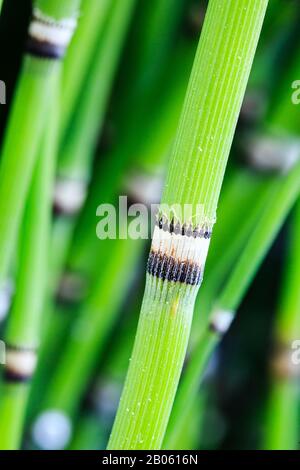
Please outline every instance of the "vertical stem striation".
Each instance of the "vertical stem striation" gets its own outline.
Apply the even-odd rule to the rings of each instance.
[[[299,340],[300,322],[300,293],[299,289],[300,267],[300,247],[299,243],[300,229],[300,205],[298,201],[294,214],[289,250],[286,262],[285,274],[274,335],[273,356],[271,360],[271,390],[267,410],[266,431],[264,443],[264,448],[272,450],[296,450],[298,446],[299,416],[299,387],[300,365],[292,362],[293,342]]]
[[[255,222],[253,219],[253,228],[240,257],[215,302],[215,307],[212,313],[209,326],[197,343],[191,355],[189,363],[181,382],[170,424],[168,431],[168,438],[164,445],[168,446],[176,432],[176,427],[180,427],[184,420],[186,400],[194,400],[197,393],[199,383],[209,360],[216,346],[229,327],[250,283],[288,214],[299,196],[300,190],[300,162],[287,175],[276,177],[266,192],[260,195],[260,200],[255,203],[264,208]]]
[[[132,358],[116,418],[108,446],[111,449],[156,449],[161,447],[177,387],[186,351],[195,300],[201,281],[220,190],[237,121],[268,1],[210,0],[174,146],[162,201],[161,211],[155,230],[147,268],[146,288]],[[192,205],[189,216],[181,214],[185,204]]]
[[[56,154],[55,146],[57,117],[55,113],[49,122],[41,144],[38,161],[34,172],[32,185],[24,214],[24,224],[22,234],[19,271],[17,278],[17,288],[12,310],[9,320],[5,337],[7,345],[7,358],[1,390],[0,423],[0,449],[6,449],[19,448],[25,412],[28,398],[29,384],[35,369],[40,334],[42,307],[45,293],[48,259],[48,236],[50,232],[50,224],[54,170],[54,158]]]
[[[38,148],[51,101],[52,91],[59,73],[61,62],[76,25],[79,4],[79,0],[37,0],[29,29],[26,54],[13,105],[10,116],[2,153],[0,173],[0,205],[1,219],[0,242],[0,281],[6,278],[17,230],[19,225],[32,175]],[[18,190],[11,191],[12,186]]]

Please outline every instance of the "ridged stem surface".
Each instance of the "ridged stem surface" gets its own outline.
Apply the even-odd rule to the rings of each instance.
[[[216,215],[217,202],[236,125],[268,1],[246,1],[210,0],[191,76],[170,162],[162,203],[172,207],[163,211],[170,224],[173,219],[182,224],[212,228]],[[183,282],[170,280],[168,264],[173,256],[185,265],[180,252],[176,252],[169,257],[166,268],[160,261],[157,271],[147,274],[146,288],[133,353],[119,407],[108,446],[109,449],[157,449],[161,447],[176,391],[185,355],[198,285],[188,285],[191,279],[187,276]],[[185,204],[192,204],[191,218],[181,217],[175,204],[182,210]],[[195,263],[199,262],[203,270],[206,254],[200,250],[199,259]],[[202,210],[196,210],[200,203]],[[204,238],[199,243],[205,245]]]

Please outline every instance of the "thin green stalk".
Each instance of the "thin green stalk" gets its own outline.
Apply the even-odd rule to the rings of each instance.
[[[214,279],[218,280],[218,273],[222,271],[223,261],[217,258],[218,262],[213,268],[212,281],[208,278],[208,284],[203,288],[204,297],[199,296],[199,308],[205,301],[206,310],[211,314],[214,299],[219,298],[217,304],[218,310],[225,310],[228,319],[234,313],[240,302],[262,260],[266,254],[294,202],[297,198],[299,171],[296,166],[290,175],[272,176],[268,182],[269,189],[265,189],[253,202],[253,209],[254,220],[250,215],[243,225],[250,228],[253,222],[253,233],[246,244],[238,263],[231,273],[221,292],[217,293],[215,287]],[[175,403],[165,445],[168,447],[173,435],[177,433],[184,423],[185,407],[185,401],[196,396],[201,378],[205,369],[207,361],[203,360],[204,350],[209,349],[209,354],[205,353],[206,357],[210,357],[219,341],[218,334],[208,329],[199,337],[194,347],[187,370],[183,377]],[[287,107],[280,104],[287,101],[291,107],[290,97],[286,96],[286,89],[290,85],[288,77],[282,96],[278,98],[276,107],[272,106],[267,115],[264,125],[265,129],[278,131],[280,136],[293,136],[295,125],[294,119],[289,120],[287,128],[282,127],[284,121],[279,110],[285,115]],[[228,252],[234,252],[244,229],[240,228],[239,233],[235,238],[234,242]],[[298,62],[298,58],[294,56],[289,67],[293,70]],[[272,149],[276,156],[276,145]],[[228,255],[223,255],[225,262]],[[289,78],[291,73],[286,73]],[[257,216],[257,223],[254,221]]]
[[[215,301],[215,312],[227,312],[234,315],[246,292],[256,272],[269,249],[283,223],[300,193],[300,163],[287,175],[282,176],[275,180],[271,189],[262,196],[264,209],[254,227],[251,235],[245,245],[243,250],[221,292]],[[168,432],[171,436],[176,427],[180,427],[183,419],[186,400],[192,400],[197,393],[200,381],[208,361],[216,346],[221,339],[220,335],[221,331],[216,331],[213,322],[198,342],[190,358],[188,366],[181,383],[174,408],[174,415],[171,422],[171,428]],[[168,442],[164,443],[168,448]]]
[[[61,449],[66,446],[72,434],[72,421],[84,392],[91,374],[95,367],[103,350],[107,337],[111,331],[116,319],[122,301],[132,279],[128,274],[127,266],[133,274],[135,268],[136,258],[139,254],[133,245],[133,253],[128,252],[128,240],[122,240],[113,251],[113,241],[102,241],[106,246],[107,250],[112,253],[110,259],[103,263],[103,269],[98,280],[99,287],[95,289],[85,303],[80,316],[74,324],[67,342],[49,386],[43,404],[43,411],[38,417],[36,423],[43,422],[43,436],[48,434],[48,423],[43,419],[53,412],[59,412],[63,420],[68,423],[70,434],[63,438],[59,445]],[[119,259],[124,260],[127,255],[128,265],[117,269]],[[40,447],[47,448],[47,443],[44,439],[36,441]],[[112,278],[117,288],[111,296],[111,282]],[[131,241],[132,245],[142,240]]]
[[[80,309],[78,317],[71,327],[72,331],[80,329],[83,323],[90,333],[89,337],[74,335],[66,345],[63,353],[60,357],[60,365],[57,369],[51,382],[46,399],[46,406],[51,409],[55,408],[71,417],[79,402],[85,389],[96,359],[101,353],[104,343],[115,323],[121,302],[127,292],[131,279],[126,273],[135,271],[136,263],[144,246],[144,240],[135,240],[131,239],[99,242],[93,234],[93,226],[89,229],[93,238],[83,239],[85,252],[84,263],[76,266],[77,270],[88,273],[91,286],[89,297]],[[187,78],[191,66],[190,54],[185,54],[191,50],[191,44],[183,49],[185,61],[179,60],[174,78],[161,95],[160,105],[158,109],[160,120],[156,119],[150,122],[149,133],[153,138],[144,138],[144,147],[140,149],[139,165],[124,178],[124,187],[130,199],[140,202],[149,203],[142,192],[135,189],[135,181],[142,177],[145,183],[157,180],[157,176],[161,176],[161,171],[172,141],[185,91]],[[89,199],[92,208],[98,207],[98,190],[94,198]],[[105,301],[109,298],[117,300],[106,307]],[[50,338],[60,333],[56,329]],[[94,250],[94,237],[98,243]],[[70,359],[71,355],[74,366],[70,366]],[[147,133],[143,125],[142,130],[147,137]],[[99,277],[99,266],[103,268]],[[94,184],[96,190],[100,184]],[[87,230],[91,224],[86,223]],[[54,327],[59,326],[56,320]],[[109,282],[106,280],[109,272]]]
[[[56,60],[63,52],[62,48],[56,44],[52,43],[48,51],[44,50],[35,36],[31,31],[30,40],[18,84],[7,128],[2,152],[0,172],[0,203],[1,219],[0,242],[0,280],[5,280],[11,259],[12,253],[26,198],[38,150],[39,142],[45,125],[55,81],[60,71],[60,60]],[[73,20],[77,17],[80,0],[37,0],[35,5],[38,10],[57,21],[67,18]],[[73,24],[67,28],[71,36]],[[12,192],[11,187],[19,189]],[[49,59],[50,55],[58,57]]]
[[[119,319],[119,322],[113,333],[114,343],[105,356],[105,360],[101,366],[100,376],[96,378],[96,382],[89,394],[90,400],[90,408],[86,417],[80,419],[75,431],[73,440],[71,444],[71,448],[81,449],[81,442],[91,442],[91,438],[85,430],[85,423],[91,420],[91,415],[98,421],[98,434],[100,427],[104,440],[101,448],[104,448],[107,441],[107,437],[110,430],[115,413],[123,381],[125,377],[133,342],[137,324],[140,305],[140,294],[137,300],[135,297],[132,303],[131,298],[127,306],[125,316]]]
[[[101,127],[114,76],[124,39],[136,0],[124,0],[121,2],[114,0],[111,11],[102,34],[101,43],[101,49],[95,57],[88,72],[88,81],[82,91],[78,110],[73,117],[70,127],[63,142],[59,165],[59,176],[69,178],[79,179],[80,180],[88,178],[90,166],[87,162],[91,162],[91,158],[95,149],[99,132]]]
[[[56,371],[46,399],[46,406],[51,409],[55,408],[71,416],[78,405],[86,386],[87,381],[94,366],[95,361],[103,347],[105,340],[113,327],[122,301],[128,289],[131,278],[127,273],[134,272],[136,263],[144,246],[144,240],[133,240],[129,238],[125,240],[107,241],[101,241],[100,258],[93,259],[88,263],[93,275],[89,277],[95,280],[88,299],[84,304],[71,330],[79,330],[83,323],[90,334],[79,337],[73,334],[60,359],[60,365]],[[180,65],[174,80],[169,86],[161,106],[159,129],[155,129],[158,120],[154,120],[151,128],[152,140],[145,139],[145,147],[140,159],[137,176],[146,176],[151,180],[161,168],[166,155],[171,143],[173,133],[168,131],[176,128],[177,121],[185,89],[187,67]],[[99,259],[101,259],[102,274],[100,277],[98,267],[96,276],[91,265],[99,266]],[[141,198],[144,194],[137,194],[133,192],[131,198]],[[89,258],[96,258],[93,249]],[[152,153],[151,149],[158,151],[158,154]],[[105,303],[114,298],[115,302]],[[128,187],[129,195],[132,188]],[[72,357],[72,366],[69,358]],[[152,159],[148,158],[151,153]]]
[[[209,4],[173,150],[162,201],[167,207],[162,205],[162,223],[168,234],[172,257],[163,246],[164,231],[160,222],[156,228],[149,260],[144,299],[132,357],[118,411],[108,446],[111,449],[157,449],[161,447],[175,395],[186,351],[195,300],[201,279],[209,242],[209,235],[215,220],[218,198],[237,121],[268,1],[237,1],[211,0]],[[178,235],[183,248],[196,250],[190,260],[184,261],[173,237],[178,225],[185,235]],[[178,213],[186,203],[191,205],[190,217]],[[188,237],[188,228],[198,231],[199,237]],[[185,272],[180,272],[180,265]]]
[[[79,100],[78,100],[81,90],[88,86],[88,69],[99,53],[99,46],[101,50],[101,42],[104,25],[108,20],[113,0],[82,0],[81,14],[77,30],[70,45],[64,64],[62,82],[62,97],[60,127],[60,135],[63,136],[66,129],[70,122],[71,115],[74,115],[75,107]],[[76,73],[73,72],[76,68]]]
[[[124,174],[132,164],[142,153],[138,148],[144,145],[144,127],[148,125],[152,132],[153,121],[157,118],[157,106],[153,108],[152,103],[161,98],[160,92],[161,76],[165,74],[167,57],[161,54],[162,49],[167,53],[176,30],[175,25],[179,22],[182,0],[156,0],[156,4],[152,2],[149,14],[142,17],[138,22],[140,30],[139,41],[140,47],[136,48],[136,41],[134,47],[132,70],[128,72],[128,67],[127,60],[124,65],[124,81],[127,85],[123,91],[125,98],[119,97],[116,104],[117,112],[116,120],[118,121],[118,116],[122,115],[121,124],[117,121],[117,130],[121,133],[118,137],[118,145],[107,155],[104,163],[101,168],[102,178],[97,192],[98,202],[104,201],[107,203],[114,202],[115,196],[123,182]],[[81,241],[89,231],[85,229],[87,217],[94,223],[94,207],[88,202],[88,207],[92,208],[86,215],[85,211],[79,221],[75,234],[72,252],[76,254],[80,250]],[[135,92],[139,87],[143,74],[147,75],[147,86],[142,97],[137,98]],[[157,41],[155,34],[160,36],[160,52],[157,51]],[[74,157],[74,152],[69,152],[70,162]],[[78,152],[78,145],[74,143],[74,151]],[[126,78],[128,74],[133,76],[131,81]],[[154,108],[154,117],[148,114]],[[134,110],[128,116],[128,109]],[[98,77],[94,86],[98,87]],[[91,96],[92,103],[94,99],[94,92]],[[172,15],[172,21],[168,20]],[[76,239],[79,243],[77,248]],[[148,1],[146,5],[148,12]],[[169,133],[166,138],[169,139]],[[95,196],[91,194],[91,198]]]
[[[92,167],[92,159],[100,130],[102,126],[107,104],[113,83],[115,73],[124,41],[136,0],[125,0],[121,2],[113,0],[106,23],[100,36],[100,45],[88,70],[86,80],[78,103],[78,107],[69,125],[60,150],[58,173],[58,183],[75,182],[75,192],[77,183],[80,187],[79,191],[83,193],[83,201],[86,188],[90,180]],[[57,207],[58,212],[53,231],[53,246],[52,287],[56,288],[70,246],[77,214],[79,208],[66,210],[63,201],[58,200]],[[77,55],[72,54],[69,60],[69,69],[71,69],[71,61],[75,67]]]
[[[220,202],[219,211],[220,215],[215,229],[206,267],[208,274],[197,298],[195,311],[202,313],[194,316],[192,335],[190,343],[191,349],[206,329],[213,302],[221,287],[224,283],[239,256],[263,209],[266,195],[272,190],[272,185],[276,176],[268,177],[263,177],[246,169],[240,170],[233,176],[228,184],[230,188],[225,188],[222,194]],[[232,233],[236,234],[232,240]],[[243,194],[241,194],[241,188],[243,188]],[[246,218],[243,216],[247,214]]]
[[[272,450],[296,450],[298,447],[299,425],[299,365],[293,364],[292,360],[293,348],[293,341],[299,339],[300,323],[300,300],[299,289],[300,267],[300,247],[299,243],[300,229],[300,205],[298,201],[294,214],[290,242],[280,303],[274,334],[274,356],[271,362],[271,388],[267,411],[266,431],[264,442],[264,448]]]
[[[99,170],[90,190],[86,206],[80,217],[73,239],[68,264],[69,268],[75,272],[86,273],[91,278],[93,271],[97,276],[99,259],[105,251],[94,234],[95,218],[95,209],[102,201],[114,203],[117,195],[129,193],[130,198],[132,199],[130,184],[134,176],[140,174],[149,175],[149,179],[157,175],[158,177],[164,173],[165,161],[168,156],[178,122],[187,82],[196,46],[195,41],[184,41],[178,46],[178,50],[167,64],[166,70],[158,86],[159,90],[155,101],[157,104],[151,114],[147,113],[136,128],[136,134],[140,137],[137,143],[136,138],[134,148],[130,145],[124,150],[122,146],[110,157],[114,158],[118,157],[122,158],[122,153],[132,151],[135,156],[134,162],[129,162],[124,176],[123,171],[121,181],[113,181],[115,174],[115,166],[111,166],[109,175],[104,171],[105,178],[103,178],[103,171]],[[165,77],[169,68],[175,71],[166,88]],[[158,201],[159,195],[153,195]],[[115,191],[112,196],[112,187]],[[93,255],[98,252],[98,256]]]
[[[81,417],[80,422],[74,437],[68,449],[69,450],[99,450],[103,450],[105,446],[105,433],[104,433],[98,418],[94,413],[86,413]]]
[[[239,259],[224,288],[216,301],[216,305],[223,310],[235,312],[239,305],[257,270],[270,246],[288,214],[295,203],[300,191],[300,167],[299,163],[290,172],[288,175],[283,175],[275,182],[273,192],[266,203],[264,212],[262,215],[262,222],[254,230]]]
[[[44,134],[40,148],[38,159],[24,215],[21,245],[19,269],[17,279],[16,293],[5,336],[5,340],[7,344],[7,361],[1,389],[0,424],[0,449],[12,449],[20,447],[24,418],[28,397],[30,380],[33,373],[40,336],[40,329],[42,318],[44,297],[46,286],[48,255],[48,236],[50,232],[50,223],[54,170],[54,157],[56,153],[56,128],[57,115],[54,113]]]
[[[78,108],[75,114],[75,125],[70,127],[68,139],[62,145],[58,169],[58,181],[80,181],[85,187],[90,177],[94,140],[86,136],[85,131],[90,128],[91,114],[94,118],[92,124],[95,129],[93,135],[100,130],[115,72],[134,4],[132,0],[121,2],[114,0],[110,4],[109,14],[104,28],[100,35],[100,44],[92,62],[88,67],[89,71]],[[69,213],[57,203],[58,213],[56,217],[52,233],[51,246],[51,264],[50,293],[54,293],[57,289],[72,239],[78,208]],[[45,323],[45,339],[41,354],[41,364],[47,359],[48,353],[54,351],[61,333],[65,333],[65,327],[70,324],[64,320],[68,317],[59,312],[53,320],[52,314],[53,306],[49,306],[49,321]],[[94,35],[89,36],[86,23],[92,14],[92,10],[96,8],[95,3],[87,5],[87,1],[85,7],[89,12],[83,24],[83,30],[79,28],[79,33],[71,47],[70,54],[67,58],[65,73],[65,87],[70,79],[71,71],[77,67],[77,57],[78,51],[75,46],[80,42],[80,49],[87,46],[87,42],[95,39]],[[71,105],[70,101],[74,100],[75,89],[73,89],[71,98],[71,93],[64,98],[65,111]],[[90,52],[85,51],[86,57],[80,61],[80,69],[87,65],[88,57],[91,58]],[[41,373],[44,377],[43,366],[38,368],[36,383],[38,384]],[[80,141],[84,142],[83,147],[78,146]],[[35,396],[36,385],[34,386],[33,398]],[[102,18],[98,18],[98,27]],[[76,122],[80,123],[76,128]],[[84,71],[80,70],[81,76]]]

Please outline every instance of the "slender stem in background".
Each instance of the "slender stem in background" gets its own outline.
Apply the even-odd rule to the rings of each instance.
[[[272,188],[274,177],[262,177],[256,173],[248,169],[239,169],[237,173],[229,178],[228,188],[225,187],[222,192],[220,201],[218,222],[216,226],[206,265],[207,274],[205,280],[197,298],[193,323],[191,340],[189,346],[192,348],[206,329],[213,302],[216,296],[220,290],[239,256],[263,209],[266,195]],[[243,194],[241,194],[241,188],[243,188]],[[201,311],[201,315],[196,313]],[[231,237],[234,232],[234,238]]]
[[[200,381],[208,361],[215,348],[232,319],[265,255],[269,249],[288,214],[298,198],[300,191],[300,162],[288,174],[277,178],[268,192],[262,195],[264,209],[259,217],[247,242],[224,287],[216,300],[210,325],[195,347],[179,388],[170,428],[168,432],[171,440],[173,434],[177,432],[176,427],[180,428],[184,418],[185,404],[187,400],[192,400],[197,394]],[[220,324],[220,318],[227,322]],[[164,443],[169,448],[169,442]]]
[[[293,341],[299,340],[300,322],[300,293],[299,289],[300,269],[300,205],[298,201],[293,217],[290,240],[280,304],[274,332],[274,349],[271,361],[271,388],[269,400],[267,407],[267,417],[264,444],[265,449],[280,450],[296,450],[298,446],[299,426],[299,366],[292,362],[293,346]]]
[[[72,251],[68,267],[74,269],[74,257],[76,258],[75,269],[79,270],[80,278],[87,273],[84,280],[88,285],[93,284],[93,293],[88,299],[97,296],[99,309],[93,308],[94,315],[85,315],[85,308],[81,309],[80,317],[87,318],[88,323],[98,341],[91,341],[91,351],[101,350],[102,344],[115,320],[119,304],[127,291],[129,281],[119,289],[121,294],[120,299],[112,307],[108,321],[101,321],[102,312],[101,289],[106,283],[99,274],[99,265],[105,266],[111,271],[111,297],[114,298],[115,286],[114,280],[120,279],[119,272],[123,270],[123,265],[135,264],[134,259],[139,255],[141,243],[128,244],[137,254],[127,261],[130,253],[124,250],[125,243],[120,243],[116,248],[120,258],[112,256],[110,263],[113,268],[108,267],[104,254],[107,252],[105,242],[100,242],[95,235],[95,210],[101,201],[109,202],[120,191],[131,192],[130,184],[137,175],[150,182],[160,177],[163,165],[162,161],[168,151],[175,131],[196,44],[195,38],[188,37],[181,41],[176,51],[162,69],[156,62],[154,67],[147,63],[137,71],[136,82],[141,80],[140,74],[149,69],[153,83],[145,95],[156,93],[156,100],[159,104],[150,115],[147,107],[142,119],[137,119],[135,113],[130,113],[129,120],[137,123],[134,139],[135,147],[131,151],[124,147],[124,140],[118,145],[120,150],[108,159],[112,162],[110,174],[97,171],[91,186],[88,199],[81,217],[74,237],[75,247]],[[44,365],[45,361],[51,366],[48,361],[57,354],[59,341],[74,317],[64,308],[58,308],[47,329],[39,367],[30,404],[35,404],[35,393],[41,385],[42,376],[46,377]],[[71,237],[73,219],[62,214],[56,219],[55,228],[56,248],[53,252],[56,266],[54,278],[58,278],[67,250],[65,240]],[[155,20],[157,27],[150,29],[159,30],[160,24],[162,37],[161,45],[170,43],[170,36],[174,40],[174,34],[178,32],[173,25],[179,23],[178,0],[167,0],[168,12],[173,15],[170,27],[166,10],[158,21],[157,12],[152,11],[150,16],[145,16],[145,26]],[[86,384],[81,376],[79,390],[72,383],[72,377],[79,373],[79,368],[73,373],[72,368],[67,367],[70,380],[66,379],[65,389],[70,386],[73,392],[69,394],[66,410],[76,408]],[[115,181],[115,165],[119,165],[119,160],[124,160],[124,154],[136,156],[136,167],[133,174],[123,174],[122,188],[119,185],[119,180]],[[166,87],[161,75],[166,75],[169,65],[175,72],[174,78]],[[55,397],[58,408],[62,405],[61,395],[59,391]],[[94,363],[94,353],[90,353],[86,359],[88,364]],[[133,52],[141,54],[144,47],[144,40],[139,49],[135,48]],[[139,24],[149,41],[149,31]],[[152,46],[152,54],[156,57],[156,41]],[[136,134],[140,135],[140,145],[136,146]],[[124,5],[116,3],[116,7],[124,11]],[[77,166],[76,159],[70,160],[70,164]],[[59,260],[57,260],[57,252],[63,253]],[[90,311],[90,304],[88,300],[86,311]],[[92,107],[94,97],[92,93],[90,101]],[[132,83],[128,83],[129,88],[135,88]],[[98,81],[96,74],[91,81]],[[149,56],[149,42],[146,41],[148,53]],[[80,347],[76,347],[76,354],[80,352]],[[89,376],[90,365],[85,376]],[[83,251],[86,255],[82,263]],[[87,347],[83,339],[83,348]],[[112,25],[118,26],[116,20]],[[108,27],[105,34],[110,33]],[[90,118],[86,112],[86,120]],[[83,148],[82,155],[87,150]],[[50,386],[49,395],[52,395]],[[163,49],[169,50],[165,45]],[[106,75],[102,72],[102,78]],[[81,112],[80,106],[77,112]],[[115,276],[111,270],[115,271]]]
[[[299,164],[289,175],[274,175],[268,179],[267,184],[261,193],[256,195],[253,202],[252,216],[250,213],[247,220],[243,225],[248,228],[247,243],[243,243],[243,251],[238,246],[244,229],[240,226],[239,233],[231,244],[231,248],[225,250],[226,254],[220,257],[216,254],[216,267],[212,266],[212,276],[203,290],[204,297],[199,296],[199,309],[203,302],[209,303],[206,308],[211,318],[213,303],[217,297],[217,310],[224,322],[221,335],[225,333],[255,273],[270,247],[274,239],[296,199],[300,188],[298,183],[299,173]],[[185,409],[186,400],[193,400],[197,394],[198,388],[209,358],[220,340],[219,333],[208,328],[206,323],[206,331],[198,336],[187,368],[181,382],[164,445],[169,448],[184,423]],[[290,138],[292,137],[292,148],[295,153],[293,135],[296,124],[294,118],[287,123],[284,117],[287,112],[288,107],[293,107],[289,97],[285,92],[290,86],[291,71],[297,68],[298,58],[297,54],[291,61],[281,96],[276,98],[276,106],[272,105],[265,119],[264,128],[268,130],[276,130],[279,136],[271,148],[264,148],[262,155],[267,151],[268,159],[265,158],[271,168],[274,157],[283,167],[288,159],[290,150]],[[221,291],[217,291],[215,281],[221,282],[217,277],[222,271],[223,260],[235,252],[236,247],[243,252]],[[287,136],[284,142],[284,151],[282,152],[281,142],[282,136]],[[299,141],[296,146],[300,155]],[[283,168],[279,165],[278,169],[282,172]],[[288,102],[288,106],[282,104]],[[284,172],[288,170],[284,167]]]
[[[195,300],[202,276],[209,243],[209,238],[215,219],[219,194],[236,125],[268,1],[255,1],[210,0],[174,146],[162,201],[165,206],[155,230],[152,248],[149,259],[145,293],[132,358],[108,447],[112,449],[157,449],[161,447],[176,391],[186,351]],[[191,204],[192,210],[189,217],[178,213],[185,204]],[[203,211],[196,210],[200,203]],[[187,254],[186,260],[181,250]]]
[[[64,63],[62,79],[62,95],[60,127],[60,135],[64,136],[66,129],[70,123],[70,120],[74,113],[81,91],[85,89],[88,85],[88,70],[99,54],[99,43],[101,48],[101,41],[104,28],[110,13],[113,0],[82,0],[81,15],[79,21],[77,30],[72,40]]]
[[[118,144],[108,153],[100,171],[102,175],[101,181],[97,183],[98,187],[93,185],[89,199],[96,198],[96,208],[101,202],[113,204],[123,182],[124,174],[133,163],[138,164],[137,160],[141,155],[143,160],[144,136],[144,126],[148,126],[152,133],[152,121],[157,118],[157,107],[153,107],[153,103],[161,99],[162,75],[165,75],[166,65],[172,42],[178,40],[176,36],[181,17],[182,7],[182,0],[155,0],[151,5],[150,12],[148,1],[141,6],[146,7],[146,11],[142,10],[142,16],[137,22],[140,32],[137,39],[133,42],[132,59],[130,63],[124,62],[123,79],[120,84],[122,96],[118,97],[121,92],[117,90],[118,98],[113,111],[114,123],[118,132]],[[87,234],[94,233],[93,229],[89,231],[86,226],[95,223],[95,206],[88,200],[85,209],[82,214],[76,228],[71,249],[72,258],[80,258],[81,248]],[[141,84],[147,75],[147,87],[142,95],[136,96],[136,91],[141,88]],[[160,52],[157,51],[157,34],[160,38]],[[90,237],[91,246],[98,242],[95,237]],[[98,86],[98,76],[96,76],[96,86]],[[153,134],[149,133],[151,140]],[[166,55],[161,55],[164,50]],[[136,44],[140,45],[137,49]],[[129,114],[128,109],[132,110]]]
[[[295,203],[300,191],[300,164],[298,163],[289,174],[281,177],[275,182],[273,193],[266,202],[265,208],[260,222],[254,230],[224,288],[216,301],[216,306],[223,310],[235,312],[241,301],[268,249],[275,238],[288,214]]]
[[[128,273],[134,273],[137,262],[145,243],[143,239],[136,240],[130,238],[123,240],[101,240],[102,251],[108,255],[101,257],[101,272],[97,271],[90,294],[80,310],[77,318],[72,327],[72,334],[65,346],[45,399],[46,413],[54,409],[71,418],[77,408],[95,364],[99,358],[106,340],[114,325],[122,302],[132,280]],[[179,61],[174,78],[169,84],[162,97],[160,108],[160,120],[154,119],[151,123],[151,131],[152,139],[145,139],[145,144],[139,162],[139,167],[135,169],[135,173],[130,172],[125,181],[125,188],[130,199],[147,204],[151,202],[147,198],[146,185],[153,186],[153,182],[157,187],[157,176],[161,176],[160,171],[172,142],[185,92],[187,79],[191,64]],[[78,334],[83,324],[85,328],[85,335]],[[142,191],[139,185],[141,177],[144,183]],[[93,249],[90,254],[91,259],[96,256]],[[151,152],[158,148],[158,154]],[[90,248],[89,243],[86,248]]]
[[[16,290],[12,311],[9,317],[5,339],[7,346],[7,358],[1,390],[0,421],[0,449],[14,449],[20,446],[21,437],[28,397],[30,380],[34,372],[38,347],[40,339],[40,333],[46,284],[48,260],[48,239],[50,231],[50,222],[56,150],[56,136],[57,114],[53,112],[43,137],[29,195],[24,214],[19,267]]]
[[[136,0],[125,0],[121,2],[113,0],[105,25],[99,39],[100,45],[89,65],[86,78],[86,83],[82,84],[82,91],[76,111],[68,125],[59,153],[58,178],[55,194],[55,204],[58,214],[55,222],[53,234],[52,289],[56,288],[69,249],[77,214],[84,200],[92,169],[92,159],[99,134],[101,130],[109,96],[112,88],[114,76],[119,60],[124,41]],[[72,54],[67,64],[68,68],[76,67],[76,56]],[[65,103],[65,112],[70,116],[69,103]],[[69,197],[70,187],[73,198]],[[79,35],[85,40],[83,32]]]
[[[78,110],[73,117],[70,123],[70,128],[66,135],[62,147],[59,165],[59,176],[65,176],[68,178],[80,179],[89,177],[90,167],[86,162],[91,162],[91,158],[94,152],[100,129],[102,124],[107,103],[120,53],[129,24],[135,4],[136,0],[124,0],[121,2],[115,0],[113,4],[105,26],[101,40],[101,49],[96,56],[90,65],[87,84],[83,87]],[[70,175],[70,168],[74,171]],[[75,160],[78,165],[73,165]],[[99,77],[103,78],[99,83]]]
[[[5,280],[11,259],[13,249],[35,163],[41,136],[44,128],[52,94],[52,90],[60,70],[61,59],[74,31],[80,0],[36,0],[35,16],[30,25],[27,52],[24,62],[9,120],[2,152],[0,172],[0,205],[1,219],[0,242],[0,280]],[[64,28],[65,35],[63,43],[56,40],[56,33],[59,28]],[[40,41],[37,31],[40,27],[48,39],[48,42]],[[50,16],[53,21],[53,25],[49,27],[44,23],[44,15]],[[11,187],[18,188],[18,191],[11,191]]]

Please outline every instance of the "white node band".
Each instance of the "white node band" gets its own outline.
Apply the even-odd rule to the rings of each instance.
[[[25,380],[33,375],[36,366],[37,360],[37,356],[35,350],[25,350],[14,348],[8,347],[6,353],[6,372],[9,376],[13,377],[17,380]]]
[[[212,317],[210,324],[211,329],[217,333],[221,335],[224,335],[228,330],[229,329],[234,318],[234,312],[226,310],[220,309],[216,309],[213,314]]]
[[[68,215],[72,215],[78,213],[82,206],[85,200],[86,196],[86,183],[78,180],[64,179],[57,179],[54,190],[54,206],[57,211]]]
[[[249,144],[248,157],[252,166],[262,171],[276,171],[286,173],[300,160],[300,139],[294,138],[280,138],[265,136],[261,136],[250,141]]]

